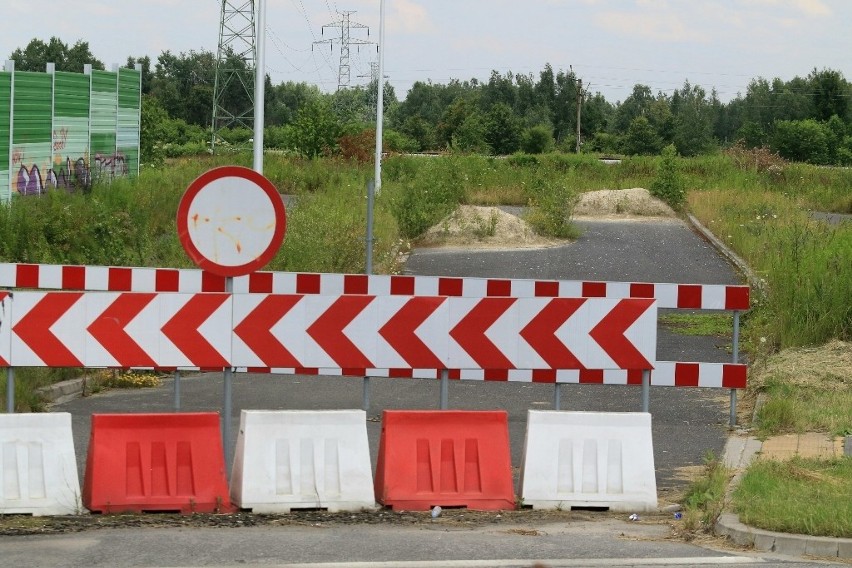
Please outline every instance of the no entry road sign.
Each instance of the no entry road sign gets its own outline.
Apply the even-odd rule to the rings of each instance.
[[[286,226],[285,208],[279,193],[268,179],[251,169],[235,166],[224,166],[207,171],[191,183],[180,202],[177,214],[177,225],[179,238],[188,255],[201,268],[218,275],[228,277],[247,275],[260,269],[272,259],[282,243]]]

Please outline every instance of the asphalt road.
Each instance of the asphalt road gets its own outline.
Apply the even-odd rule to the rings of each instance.
[[[405,267],[410,274],[520,278],[728,284],[742,283],[740,277],[710,245],[679,220],[645,222],[611,221],[582,221],[583,234],[574,244],[537,250],[487,251],[414,250]],[[687,544],[675,551],[662,543],[611,554],[618,533],[607,532],[610,544],[588,549],[579,542],[567,542],[537,551],[519,547],[516,554],[504,534],[481,535],[477,545],[494,552],[477,552],[473,544],[453,543],[448,535],[422,533],[379,531],[340,533],[339,545],[324,544],[323,536],[307,537],[308,546],[322,553],[305,556],[312,561],[401,559],[516,558],[598,558],[640,556],[678,557],[707,556],[704,550]],[[654,453],[659,495],[664,498],[676,494],[687,484],[682,473],[702,464],[709,452],[721,456],[728,431],[728,392],[714,389],[656,388],[651,389],[650,410],[653,416]],[[233,384],[232,433],[237,433],[240,409],[320,409],[361,408],[363,380],[356,378],[236,374]],[[527,410],[553,408],[553,385],[450,381],[449,407],[457,409],[503,409],[508,410],[513,467],[520,468]],[[71,412],[81,478],[88,444],[90,415],[99,412],[167,412],[175,409],[174,382],[169,380],[156,389],[110,391],[56,405],[53,410]],[[370,379],[370,407],[368,411],[368,432],[374,464],[377,454],[381,409],[438,408],[439,398],[438,380]],[[640,411],[641,395],[638,387],[593,385],[566,385],[562,387],[562,409],[592,411]],[[661,330],[658,335],[658,360],[730,361],[726,338],[688,337]],[[180,566],[270,562],[272,558],[306,562],[301,554],[267,556],[283,543],[239,553],[236,542],[262,537],[245,532],[242,537],[221,531],[222,542],[235,542],[219,559],[179,560],[179,552],[163,564]],[[181,411],[222,411],[223,389],[221,374],[213,373],[181,378]],[[429,543],[424,550],[407,544],[420,533]],[[148,537],[133,532],[134,549],[145,548]],[[391,554],[373,552],[372,538],[380,546],[386,542]],[[200,532],[186,530],[186,540],[203,539]],[[102,546],[105,541],[99,535],[90,535],[93,545]],[[86,554],[87,564],[98,566],[105,564]],[[226,449],[229,464],[233,453],[233,438]],[[207,538],[211,546],[222,547],[216,536]],[[137,565],[155,566],[153,559]],[[555,533],[578,529],[549,529]],[[452,546],[465,546],[463,552]]]

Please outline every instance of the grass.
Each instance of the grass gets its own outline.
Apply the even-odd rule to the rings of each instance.
[[[824,461],[799,459],[782,462],[770,460],[757,460],[744,475],[733,495],[733,506],[743,523],[767,530],[791,533],[848,538],[852,536],[852,457]]]
[[[729,336],[733,329],[733,315],[726,313],[667,313],[659,316],[658,321],[676,333],[691,336]]]
[[[711,530],[724,505],[724,499],[730,477],[730,473],[711,452],[705,458],[704,473],[689,485],[683,499],[684,514],[682,528],[689,533],[700,530]]]

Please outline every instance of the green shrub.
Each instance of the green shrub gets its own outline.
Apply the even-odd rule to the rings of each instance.
[[[664,201],[675,209],[681,209],[684,205],[686,196],[684,183],[679,171],[679,166],[677,160],[677,152],[674,145],[670,145],[663,149],[662,156],[657,172],[657,176],[651,184],[649,190],[652,195]]]
[[[538,234],[560,238],[572,238],[577,236],[577,231],[570,221],[579,194],[562,181],[538,176],[529,187],[531,209],[527,215],[526,220]]]

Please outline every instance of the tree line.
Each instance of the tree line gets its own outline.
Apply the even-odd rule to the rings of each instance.
[[[579,115],[581,151],[625,155],[653,155],[672,144],[680,155],[691,156],[712,152],[739,142],[750,148],[765,147],[787,159],[818,164],[852,165],[852,86],[838,70],[814,68],[807,76],[789,80],[756,78],[732,100],[724,104],[715,91],[688,82],[670,94],[638,83],[623,101],[609,102],[602,94],[589,92],[573,71],[555,70],[547,63],[537,75],[492,72],[488,80],[452,80],[445,84],[416,81],[401,101],[390,84],[385,83],[385,148],[396,152],[452,151],[505,155],[517,152],[540,153],[557,149],[575,151]],[[265,93],[265,146],[312,156],[337,153],[368,158],[369,132],[374,122],[377,93],[377,82],[325,94],[308,82],[284,82],[273,85],[267,75]],[[141,65],[143,102],[142,131],[143,159],[205,151],[209,146],[217,55],[203,50],[177,54],[165,50],[153,62],[149,56],[127,57],[127,67]],[[57,70],[81,72],[85,62],[103,70],[103,64],[91,55],[87,42],[79,41],[71,47],[54,37],[47,42],[36,39],[11,54],[18,70],[44,71],[46,62],[55,62]],[[236,108],[252,104],[239,84],[231,83],[223,99]],[[222,134],[229,144],[245,144],[253,135],[247,128],[234,128]],[[231,54],[227,65],[250,74],[243,61]]]

